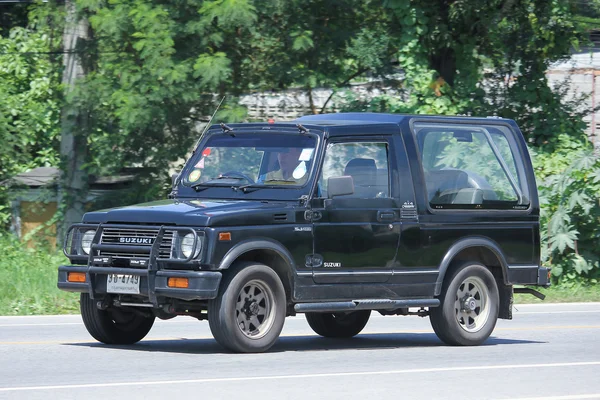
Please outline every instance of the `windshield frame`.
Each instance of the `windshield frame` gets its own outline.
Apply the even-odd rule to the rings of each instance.
[[[284,200],[296,200],[301,197],[310,195],[314,188],[315,176],[320,160],[319,154],[322,148],[324,129],[312,129],[306,133],[299,133],[298,128],[289,126],[279,127],[269,126],[267,130],[256,126],[246,127],[233,125],[235,137],[230,137],[233,142],[241,135],[263,134],[267,133],[272,134],[295,136],[301,135],[313,137],[315,141],[315,145],[312,162],[307,172],[308,178],[302,185],[272,184],[251,184],[247,180],[241,179],[224,180],[224,182],[201,183],[191,184],[181,177],[187,176],[202,156],[202,151],[213,136],[226,135],[222,130],[213,128],[206,132],[194,152],[187,160],[181,172],[177,184],[177,198],[190,198],[239,199]]]

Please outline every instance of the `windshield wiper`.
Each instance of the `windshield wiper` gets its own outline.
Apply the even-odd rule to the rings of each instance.
[[[205,183],[208,182],[215,180],[228,179],[245,180],[246,179],[239,176],[222,175],[216,178],[213,178],[205,182]]]
[[[270,179],[272,180],[268,180],[264,181],[265,184],[270,183],[290,183],[294,184],[298,183],[294,180],[276,179]]]
[[[235,191],[241,190],[243,193],[247,193],[246,189],[251,188],[253,188],[257,190],[264,188],[266,184],[271,183],[295,184],[298,183],[294,180],[276,179],[275,179],[270,179],[272,180],[267,180],[262,182],[260,185],[255,183],[252,184],[233,186],[230,187]]]
[[[245,178],[234,176],[223,175],[215,178],[212,178],[206,181],[193,184],[189,187],[196,189],[196,191],[199,191],[207,189],[209,187],[225,187],[226,185],[221,184],[215,185],[211,184],[212,181],[216,181],[225,179],[240,180],[245,180]]]
[[[207,185],[203,182],[201,183],[197,183],[190,186],[190,188],[195,189],[196,192],[199,192],[205,190],[213,185]]]
[[[248,185],[231,186],[231,188],[235,191],[241,190],[244,193],[248,193],[247,189],[252,188],[256,190],[258,190],[264,188],[264,186],[263,185],[251,184],[246,184]]]

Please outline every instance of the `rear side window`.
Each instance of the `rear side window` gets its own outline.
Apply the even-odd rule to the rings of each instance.
[[[518,154],[513,131],[504,126],[479,126],[444,124],[423,124],[415,123],[415,133],[419,144],[428,200],[433,209],[456,208],[496,209],[515,208],[521,209],[530,204],[523,166]]]

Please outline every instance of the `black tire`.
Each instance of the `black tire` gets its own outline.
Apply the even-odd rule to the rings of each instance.
[[[136,343],[145,337],[153,326],[155,317],[145,317],[132,312],[117,308],[105,310],[101,310],[97,308],[95,300],[91,299],[87,293],[81,293],[80,298],[80,310],[85,327],[92,337],[101,342],[106,344],[117,345],[124,345]]]
[[[352,337],[360,333],[366,325],[370,317],[371,310],[361,310],[347,313],[306,313],[306,318],[308,323],[315,333],[325,337],[334,338],[347,338]]]
[[[479,263],[467,262],[456,267],[445,280],[439,298],[441,303],[439,307],[430,308],[430,322],[438,338],[446,344],[460,346],[472,346],[481,344],[490,336],[497,322],[499,307],[499,293],[496,281],[489,269]]]
[[[228,270],[221,284],[219,292],[216,298],[208,301],[208,317],[210,329],[217,342],[227,349],[236,352],[250,353],[255,352],[264,352],[273,346],[277,340],[282,330],[286,315],[286,296],[284,287],[278,275],[270,268],[264,264],[243,262],[237,263]]]

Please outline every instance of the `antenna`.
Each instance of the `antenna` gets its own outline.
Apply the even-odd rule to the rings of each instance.
[[[210,126],[210,124],[218,111],[220,107],[226,96],[223,96],[217,107],[208,122],[201,134],[200,137],[196,143],[196,144],[192,153],[192,157],[194,155],[204,135]],[[179,183],[179,182],[181,178],[181,171],[180,173],[175,179],[173,183],[173,189],[170,196],[172,195],[175,196],[176,192],[174,194],[175,189]]]
[[[209,129],[211,123],[219,109],[226,96],[223,96],[217,107],[209,120],[203,130],[196,144],[192,153],[192,155],[195,154],[199,144],[207,130]]]

